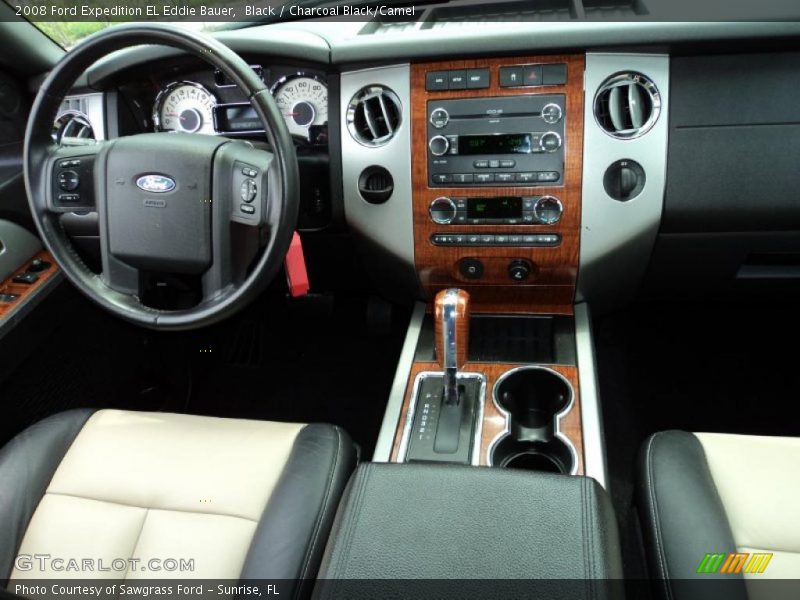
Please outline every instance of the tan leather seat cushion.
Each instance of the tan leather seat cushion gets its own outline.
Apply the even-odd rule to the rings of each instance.
[[[95,577],[116,578],[124,577],[238,578],[257,524],[291,452],[296,437],[305,425],[172,414],[101,410],[92,416],[78,435],[57,470],[28,527],[18,555],[48,554],[51,558],[103,560],[107,567],[116,559],[139,559],[138,569],[89,573],[37,568],[25,571],[14,568],[11,580],[42,577],[77,578]],[[194,571],[166,573],[141,570],[150,559],[194,559]]]

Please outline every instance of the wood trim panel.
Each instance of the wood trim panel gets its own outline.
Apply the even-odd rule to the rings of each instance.
[[[473,310],[479,312],[569,313],[573,304],[578,267],[581,219],[581,192],[583,141],[583,83],[585,59],[583,55],[549,55],[411,64],[411,107],[412,193],[416,268],[428,300],[444,287],[457,286],[468,291],[474,299]],[[430,188],[428,184],[427,159],[427,105],[430,100],[500,96],[537,95],[564,94],[566,98],[566,120],[564,182],[562,186],[530,187]],[[533,225],[499,226],[437,225],[430,220],[427,208],[437,196],[467,196],[546,195],[558,196],[564,207],[562,219],[555,226]],[[429,236],[436,232],[462,233],[479,231],[484,233],[509,232],[521,233],[555,232],[562,236],[562,245],[553,248],[465,248],[432,246]],[[499,88],[499,67],[518,64],[543,64],[564,62],[567,66],[567,85],[513,88]],[[490,88],[480,90],[426,91],[425,80],[427,71],[489,67],[491,77]],[[515,284],[508,279],[507,266],[514,259],[526,259],[534,266],[533,274],[525,283]],[[463,278],[458,271],[458,261],[467,257],[479,258],[485,265],[485,274],[478,282]]]
[[[24,303],[26,299],[42,286],[52,277],[58,272],[58,267],[55,261],[47,251],[43,250],[34,255],[6,279],[0,283],[0,293],[16,294],[20,297],[11,303],[0,303],[0,320],[3,319],[20,305]],[[39,278],[35,283],[28,285],[19,283],[15,283],[11,280],[17,275],[24,273],[27,269],[30,262],[37,258],[52,264],[46,271],[38,272]]]
[[[460,372],[474,372],[483,373],[487,378],[480,452],[480,465],[488,466],[488,451],[492,442],[506,427],[506,418],[497,408],[493,401],[494,386],[499,377],[508,370],[524,365],[495,363],[468,363]],[[563,375],[571,384],[574,391],[573,405],[561,419],[560,426],[561,433],[568,438],[575,447],[578,459],[577,474],[584,475],[580,395],[577,367],[560,365],[536,365],[551,369]],[[418,374],[425,371],[441,371],[440,365],[435,362],[416,361],[412,367],[405,393],[403,406],[395,435],[390,462],[399,462],[399,450],[412,396],[414,382]]]

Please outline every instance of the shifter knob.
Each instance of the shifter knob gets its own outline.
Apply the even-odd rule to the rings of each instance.
[[[444,398],[446,403],[458,403],[457,378],[458,369],[464,366],[467,361],[469,340],[469,294],[461,289],[451,288],[437,293],[434,304],[435,336],[435,346],[437,359],[444,372]]]

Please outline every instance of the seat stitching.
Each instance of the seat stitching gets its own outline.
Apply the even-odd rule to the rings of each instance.
[[[655,492],[653,461],[653,455],[652,451],[656,438],[661,434],[657,431],[650,439],[646,451],[646,468],[648,483],[648,490],[652,508],[652,517],[656,547],[656,553],[658,560],[660,573],[664,580],[664,585],[667,599],[672,598],[672,593],[670,585],[666,561],[666,556],[664,552],[661,539],[660,522],[657,499]]]
[[[336,448],[328,475],[326,490],[322,505],[317,517],[314,531],[312,535],[312,542],[310,548],[307,552],[301,571],[301,581],[305,579],[313,555],[319,540],[319,532],[322,526],[331,496],[332,487],[332,483],[338,462],[341,449],[341,434],[339,428],[334,426],[334,430],[336,434]]]
[[[61,496],[91,501],[111,504],[125,507],[142,509],[147,511],[154,510],[170,512],[214,516],[226,517],[248,521],[254,523],[258,523],[258,521],[243,516],[224,513],[205,511],[198,511],[164,508],[140,506],[138,505],[119,502],[111,500],[101,499],[75,494],[60,492],[47,491],[45,495],[50,495]]]
[[[142,524],[138,533],[132,549],[132,553],[135,553],[137,545],[141,538],[150,510],[149,508],[145,508],[145,514],[142,520]],[[128,580],[127,571],[123,580]],[[133,556],[129,557],[133,559]]]

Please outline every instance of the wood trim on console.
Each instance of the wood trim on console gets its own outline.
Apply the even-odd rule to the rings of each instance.
[[[467,290],[473,298],[473,312],[511,312],[571,314],[578,269],[581,219],[581,188],[583,147],[584,55],[548,55],[411,64],[411,113],[412,185],[416,267],[424,290],[429,300],[444,287],[456,286]],[[564,184],[560,186],[514,187],[428,187],[427,156],[427,105],[429,100],[564,93],[566,100]],[[437,196],[509,196],[554,195],[561,200],[564,210],[561,220],[554,226],[535,225],[493,226],[446,225],[447,233],[481,232],[488,233],[513,231],[520,234],[552,232],[562,234],[562,243],[555,248],[442,247],[431,244],[430,235],[443,229],[431,221],[428,212],[429,205]],[[499,66],[563,63],[567,66],[567,85],[507,88],[499,86]],[[425,91],[426,72],[489,67],[490,87],[483,89]],[[533,273],[526,282],[518,284],[511,282],[506,271],[512,259],[526,259],[534,266]],[[458,261],[466,257],[479,258],[485,265],[485,275],[478,281],[465,279],[458,271]]]
[[[15,294],[19,296],[14,302],[8,303],[0,303],[0,321],[15,310],[19,306],[23,304],[34,292],[40,288],[59,271],[58,267],[55,261],[47,251],[43,250],[34,255],[6,279],[0,283],[0,293]],[[46,270],[38,273],[39,277],[38,280],[32,284],[28,284],[16,283],[12,281],[14,277],[25,272],[32,261],[38,258],[52,265]]]
[[[487,377],[484,406],[484,412],[481,436],[479,465],[488,466],[488,451],[494,439],[506,429],[506,418],[497,408],[493,400],[494,386],[500,376],[508,370],[525,365],[496,363],[468,363],[460,372],[473,372],[482,373]],[[560,432],[569,439],[575,448],[578,462],[576,474],[580,475],[584,474],[580,395],[577,367],[561,365],[537,365],[554,371],[565,377],[571,384],[574,394],[573,403],[570,409],[560,420]],[[395,435],[390,462],[400,462],[399,451],[410,406],[414,383],[418,374],[427,371],[441,372],[441,366],[435,362],[416,361],[413,365],[409,376],[402,409]]]

